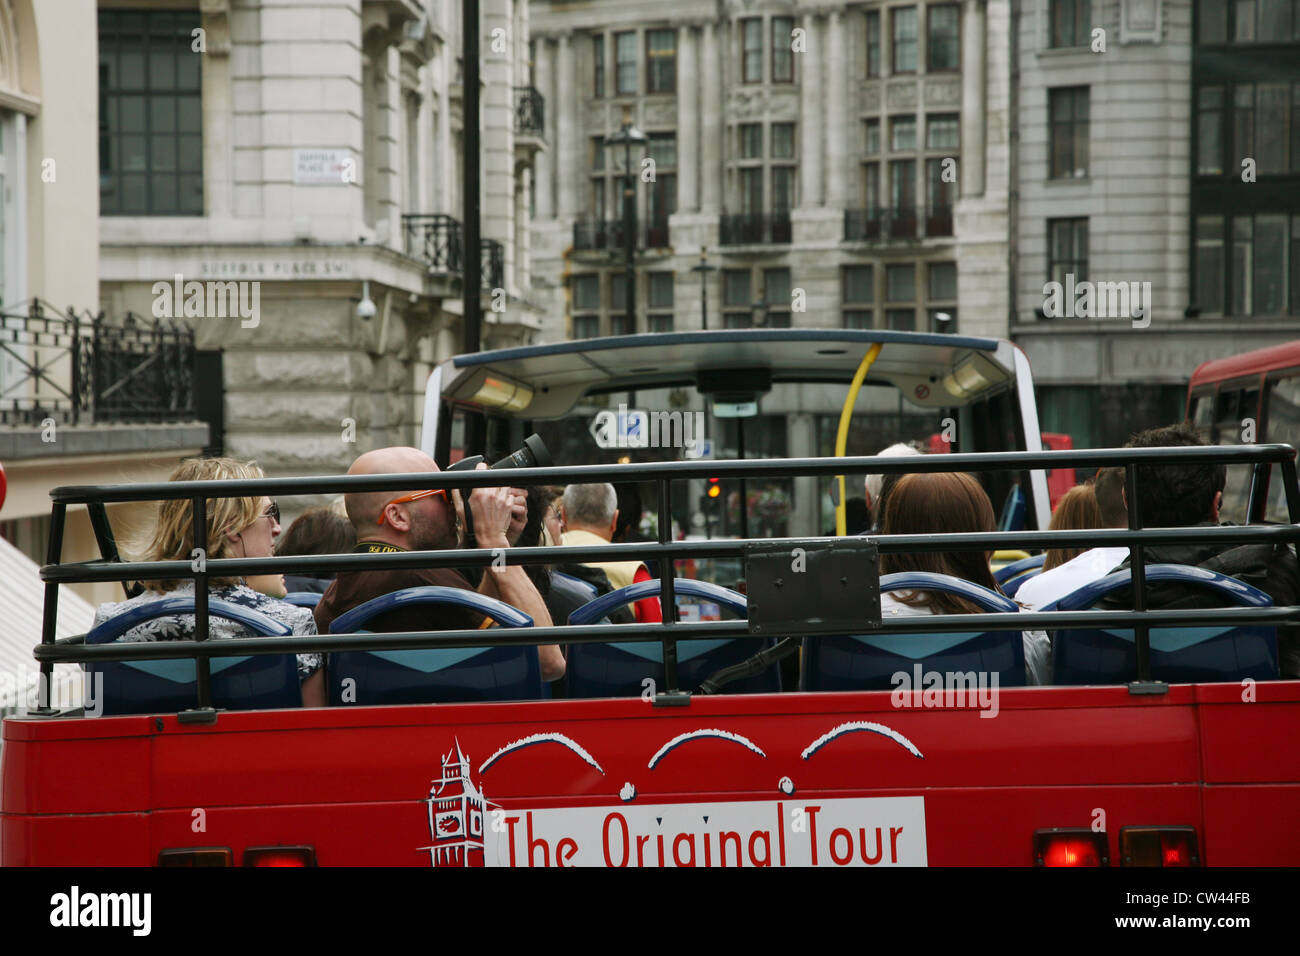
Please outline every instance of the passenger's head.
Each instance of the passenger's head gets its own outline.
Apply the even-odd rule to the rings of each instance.
[[[355,545],[357,538],[355,530],[350,521],[331,506],[320,506],[308,509],[292,522],[277,543],[276,553],[283,556],[290,555],[340,554],[349,552]]]
[[[866,495],[866,504],[876,524],[881,524],[885,500],[904,473],[892,473],[890,474],[869,474],[865,477],[864,484]],[[876,457],[901,457],[918,456],[923,454],[910,444],[900,442],[890,446],[877,453]]]
[[[542,508],[543,529],[544,531],[543,544],[550,545],[560,545],[564,526],[561,514],[563,488],[558,486],[543,486],[535,489]],[[530,500],[533,493],[530,488]]]
[[[1102,518],[1093,486],[1088,483],[1071,488],[1060,498],[1054,511],[1048,529],[1053,531],[1084,530],[1102,527]],[[1042,571],[1048,571],[1076,557],[1088,549],[1076,547],[1072,548],[1049,548],[1046,553]]]
[[[1101,518],[1101,527],[1108,528],[1127,527],[1128,521],[1124,496],[1125,470],[1121,467],[1101,468],[1094,477],[1092,482]]]
[[[617,518],[611,540],[617,543],[625,543],[638,533],[643,512],[643,507],[639,489],[634,483],[623,483],[616,486],[616,496]]]
[[[380,541],[410,550],[438,550],[456,548],[457,536],[455,511],[446,492],[430,493],[428,488],[345,494],[345,507],[358,541]],[[439,472],[438,466],[430,457],[415,448],[399,446],[374,450],[360,455],[348,470],[348,475],[370,475]]]
[[[271,556],[275,537],[279,534],[278,510],[267,496],[237,498],[206,498],[206,558],[210,560],[230,558]],[[157,519],[143,550],[145,561],[191,560],[195,544],[191,502],[188,498],[159,502]],[[169,481],[250,480],[264,478],[264,473],[255,463],[222,457],[184,460],[169,476]],[[180,580],[158,580],[141,581],[145,588],[167,593],[179,586]],[[241,579],[210,577],[210,586],[217,587],[240,583]]]
[[[845,500],[845,514],[846,534],[851,535],[859,534],[870,530],[871,516],[865,499],[861,497],[851,497]]]
[[[612,539],[618,513],[617,494],[612,484],[571,484],[564,489],[562,510],[563,520],[567,530],[581,530],[596,534],[608,541]]]
[[[997,529],[993,509],[986,492],[976,479],[966,473],[914,473],[902,477],[886,498],[881,527],[882,534],[990,533]],[[985,551],[887,553],[881,555],[881,573],[924,571],[949,575],[998,591],[988,563],[989,553]],[[957,596],[933,592],[912,592],[903,599],[909,605],[930,607],[935,613],[976,613],[978,608]]]
[[[1226,478],[1226,468],[1220,464],[1150,465],[1135,467],[1140,520],[1144,527],[1183,527],[1207,521],[1216,522]],[[1203,442],[1190,425],[1182,423],[1148,430],[1135,434],[1125,447],[1135,448],[1204,446]]]

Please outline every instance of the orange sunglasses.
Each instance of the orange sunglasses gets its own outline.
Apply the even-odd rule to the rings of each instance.
[[[406,503],[435,495],[442,495],[446,501],[450,501],[447,489],[433,489],[431,490],[419,491],[396,498],[386,503],[380,514],[377,524],[381,526],[385,523],[385,513],[388,505]]]

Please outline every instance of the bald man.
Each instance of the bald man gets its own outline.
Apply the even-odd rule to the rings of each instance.
[[[461,527],[447,493],[385,491],[344,495],[344,505],[357,536],[357,553],[375,553],[456,549],[461,543]],[[318,630],[324,635],[335,618],[359,605],[378,596],[411,587],[434,585],[476,590],[461,571],[451,568],[415,568],[339,572],[314,610]],[[526,511],[526,503],[507,488],[477,488],[468,496],[478,547],[491,549],[511,547],[510,533]],[[385,632],[480,628],[490,623],[480,614],[461,607],[406,607],[378,617],[368,627]],[[551,625],[545,602],[521,566],[512,565],[484,574],[478,592],[497,598],[531,616],[538,627]],[[348,475],[367,475],[439,472],[438,464],[416,448],[394,447],[374,450],[361,455],[349,469]],[[556,644],[538,647],[542,678],[551,682],[564,675],[565,661]]]

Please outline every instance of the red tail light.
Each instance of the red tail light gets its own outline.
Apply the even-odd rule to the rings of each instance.
[[[163,867],[218,867],[233,866],[233,853],[229,847],[208,847],[206,848],[179,848],[162,850],[159,855],[158,866]]]
[[[1047,867],[1097,867],[1109,865],[1107,841],[1105,832],[1095,832],[1085,828],[1058,828],[1036,831],[1034,835],[1034,849],[1035,865]]]
[[[308,867],[317,865],[313,846],[276,846],[270,847],[247,848],[244,853],[243,864],[246,868],[250,866],[265,867]]]
[[[1119,841],[1122,866],[1167,867],[1187,867],[1200,865],[1195,831],[1193,827],[1180,826],[1176,827],[1121,827]]]

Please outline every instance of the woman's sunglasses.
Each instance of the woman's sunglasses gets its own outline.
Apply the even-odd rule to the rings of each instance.
[[[280,524],[280,511],[278,507],[278,503],[272,500],[269,505],[268,509],[259,516],[264,517],[270,517],[275,524]]]
[[[408,503],[417,500],[435,495],[442,495],[445,500],[449,501],[447,489],[434,489],[416,492],[393,499],[385,504],[376,523],[381,526],[385,523],[387,506],[391,504],[397,504]]]

